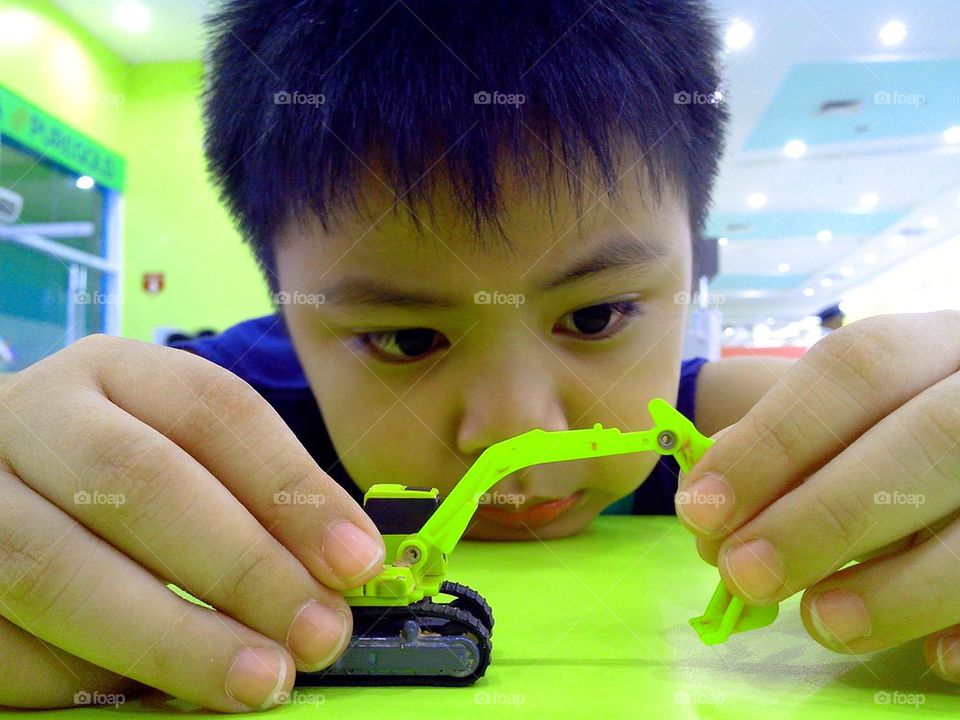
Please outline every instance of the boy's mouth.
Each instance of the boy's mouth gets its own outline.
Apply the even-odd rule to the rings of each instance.
[[[506,509],[497,507],[483,506],[476,511],[483,519],[501,525],[516,527],[540,527],[554,521],[577,504],[584,494],[584,490],[580,490],[568,496],[556,499],[526,505],[516,509]]]

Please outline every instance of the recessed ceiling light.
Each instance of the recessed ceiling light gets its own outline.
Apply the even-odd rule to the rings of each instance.
[[[878,258],[876,253],[869,252],[863,255],[863,261],[869,264],[873,264],[877,262]]]
[[[818,241],[823,242],[828,242],[833,239],[833,234],[829,229],[825,229],[818,232],[816,236]]]
[[[756,209],[763,207],[767,202],[767,196],[761,192],[754,192],[747,196],[747,203],[749,207]]]
[[[949,144],[956,144],[960,143],[960,126],[951,126],[946,129],[943,134],[943,141]]]
[[[812,288],[808,287],[803,290],[803,294],[808,297],[814,296],[815,292],[816,291]]]
[[[922,219],[921,224],[925,229],[931,230],[937,228],[939,224],[939,218],[936,216],[927,216]]]
[[[842,266],[839,270],[840,274],[845,277],[849,277],[853,275],[855,271],[852,266],[846,265],[848,266]]]
[[[807,153],[807,147],[804,141],[799,139],[792,139],[785,144],[783,148],[783,152],[786,157],[790,159],[796,159],[801,157]]]
[[[717,241],[719,246],[727,246],[729,242],[728,238],[726,237],[719,237]]]
[[[91,189],[95,185],[94,181],[92,177],[85,175],[79,176],[76,181],[76,187],[80,189],[87,190]]]
[[[902,235],[897,234],[891,237],[888,241],[889,247],[896,249],[900,249],[906,247],[907,243],[906,238]]]
[[[145,6],[135,0],[122,0],[114,5],[113,14],[114,22],[125,30],[133,32],[140,32],[146,29],[150,24],[150,12]]]
[[[785,262],[780,262],[777,266],[777,270],[782,273],[787,273],[790,269],[790,264]]]
[[[860,206],[864,209],[874,209],[879,203],[879,197],[876,193],[870,192],[862,194],[859,199]]]
[[[904,24],[900,21],[896,20],[892,20],[883,25],[878,34],[878,38],[883,45],[887,47],[893,47],[900,44],[905,38],[907,30]]]
[[[0,10],[0,43],[7,45],[23,45],[28,44],[36,38],[41,28],[41,24],[37,15],[31,12],[17,8]]]
[[[833,280],[830,278],[824,278],[819,281],[822,288],[829,288],[833,286]]]
[[[736,51],[746,48],[751,42],[753,38],[754,32],[752,25],[744,20],[737,19],[729,24],[725,32],[725,45],[727,50]]]

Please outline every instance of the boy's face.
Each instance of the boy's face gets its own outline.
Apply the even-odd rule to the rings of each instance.
[[[674,299],[690,285],[691,240],[685,202],[665,186],[659,205],[641,184],[622,188],[622,203],[612,204],[604,193],[585,192],[582,218],[567,194],[558,192],[552,219],[543,198],[531,196],[514,177],[503,193],[508,202],[500,218],[514,249],[508,249],[494,230],[480,242],[449,199],[439,198],[434,223],[422,208],[413,208],[426,226],[419,232],[402,206],[396,213],[380,187],[366,189],[363,215],[326,232],[310,217],[283,229],[276,251],[280,290],[291,295],[283,310],[293,341],[341,462],[362,491],[383,481],[438,488],[445,497],[486,446],[534,428],[557,430],[587,428],[598,422],[625,430],[647,429],[653,425],[645,406],[652,397],[676,398],[686,305]],[[579,532],[607,505],[638,487],[659,458],[653,453],[634,454],[535,466],[503,478],[484,500],[466,537],[504,540],[559,537]]]

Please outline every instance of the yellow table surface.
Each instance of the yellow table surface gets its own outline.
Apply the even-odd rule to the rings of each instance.
[[[687,621],[703,611],[718,579],[717,571],[698,558],[692,538],[673,517],[603,516],[578,537],[546,542],[514,543],[461,543],[452,557],[449,578],[477,588],[493,606],[496,620],[492,662],[483,680],[467,688],[332,688],[298,689],[290,703],[268,711],[270,717],[465,720],[469,718],[711,718],[744,718],[960,717],[960,689],[935,677],[923,664],[919,641],[866,656],[844,656],[824,649],[807,636],[798,615],[799,595],[781,604],[781,616],[770,627],[733,636],[724,645],[703,646]],[[154,691],[115,708],[86,707],[67,710],[30,712],[29,717],[110,718],[130,715],[224,717]]]

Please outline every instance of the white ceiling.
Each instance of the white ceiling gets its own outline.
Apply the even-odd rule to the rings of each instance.
[[[862,192],[876,192],[882,200],[873,213],[898,212],[904,216],[892,225],[865,234],[840,236],[828,243],[818,243],[814,236],[736,238],[734,232],[721,252],[721,276],[776,275],[778,263],[789,263],[792,272],[804,277],[801,286],[762,294],[730,292],[722,306],[727,320],[749,322],[773,315],[789,319],[819,310],[922,247],[960,237],[960,145],[945,146],[937,131],[929,135],[874,140],[868,135],[854,143],[811,146],[805,158],[789,161],[776,151],[745,151],[743,147],[771,104],[789,70],[800,64],[851,61],[866,63],[918,59],[941,61],[960,57],[960,37],[956,30],[960,14],[959,0],[714,0],[717,16],[725,23],[737,18],[750,22],[755,30],[754,40],[745,50],[725,55],[725,100],[732,113],[732,126],[713,209],[715,215],[754,213],[770,214],[795,213],[807,214],[863,212],[855,207]],[[113,0],[53,0],[129,62],[151,62],[201,58],[203,51],[202,19],[219,0],[139,0],[152,14],[151,28],[139,34],[121,31],[112,19]],[[902,20],[908,32],[905,42],[891,50],[882,47],[876,33],[890,19]],[[905,248],[890,248],[890,239],[901,229],[920,229],[923,217],[938,216],[938,228],[909,236]],[[758,212],[747,207],[746,195],[757,190],[766,193],[770,202]],[[954,124],[960,125],[960,95],[950,98],[956,112]],[[826,277],[834,280],[833,288],[822,288],[819,281]],[[843,266],[855,267],[850,278],[839,274]],[[862,256],[876,253],[878,261],[867,265]],[[804,287],[816,288],[813,298],[801,294]],[[797,132],[802,132],[804,119],[798,117]]]

